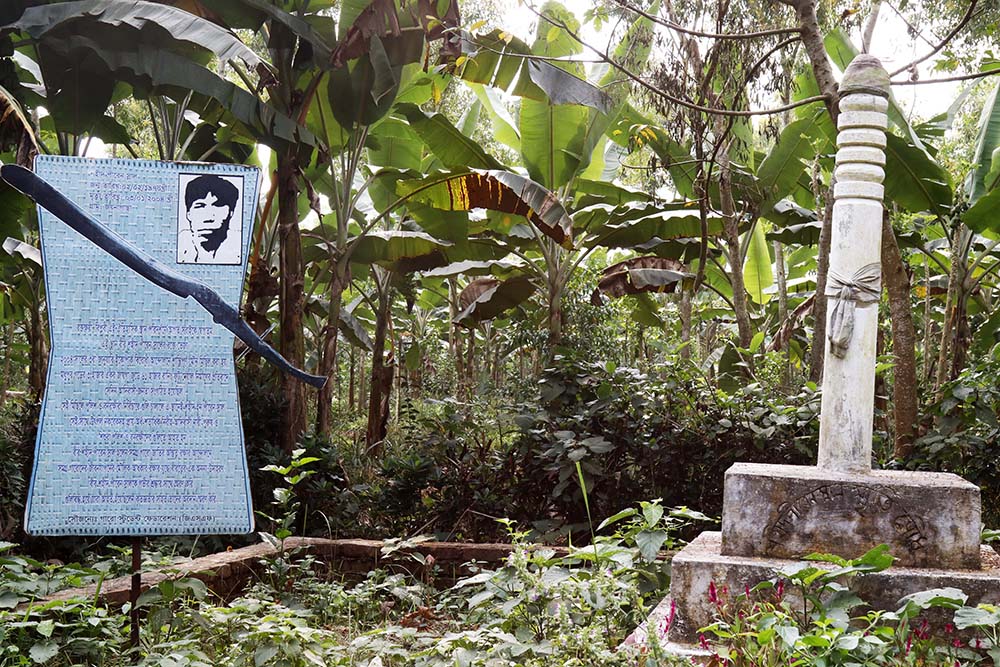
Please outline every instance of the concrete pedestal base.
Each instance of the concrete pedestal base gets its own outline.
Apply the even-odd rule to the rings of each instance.
[[[862,474],[849,474],[814,467],[736,463],[726,472],[721,549],[722,555],[797,558],[816,552],[833,553],[843,557],[856,557],[885,542],[899,565],[935,568],[976,569],[980,566],[980,489],[955,474],[901,471],[874,471]]]
[[[672,562],[671,597],[657,608],[660,615],[647,623],[648,628],[661,628],[672,601],[676,603],[675,617],[668,636],[670,642],[697,650],[699,629],[713,623],[714,606],[709,599],[709,587],[712,582],[719,589],[726,585],[733,595],[743,592],[744,588],[775,577],[777,571],[796,564],[796,560],[726,556],[721,553],[721,533],[706,531],[676,555]],[[874,609],[897,610],[900,598],[912,593],[935,588],[952,587],[960,589],[969,596],[968,605],[983,603],[1000,604],[1000,560],[989,546],[981,546],[985,570],[958,570],[894,567],[882,572],[856,577],[850,580],[850,588]]]

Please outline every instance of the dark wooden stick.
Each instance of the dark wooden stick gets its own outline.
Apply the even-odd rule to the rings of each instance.
[[[137,605],[141,587],[141,538],[135,536],[132,540],[132,572],[130,598],[130,644],[133,649],[138,648],[139,644],[139,612]]]

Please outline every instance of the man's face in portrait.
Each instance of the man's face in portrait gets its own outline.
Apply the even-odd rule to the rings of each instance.
[[[211,239],[213,235],[219,232],[228,221],[232,213],[231,207],[227,204],[222,203],[214,193],[208,192],[205,196],[192,202],[187,212],[187,216],[191,230],[200,245],[204,245]]]
[[[238,185],[229,179],[212,174],[192,175],[182,175],[179,182],[178,239],[178,262],[202,264],[237,264],[240,260],[242,229],[240,217],[242,190],[242,181]]]

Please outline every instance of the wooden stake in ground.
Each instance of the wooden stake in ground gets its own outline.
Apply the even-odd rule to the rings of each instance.
[[[133,537],[132,542],[132,573],[130,597],[130,645],[133,650],[139,647],[139,611],[137,605],[141,587],[141,538],[137,537]]]

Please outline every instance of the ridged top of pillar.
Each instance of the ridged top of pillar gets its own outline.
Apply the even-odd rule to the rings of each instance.
[[[879,59],[868,54],[859,54],[852,60],[844,74],[839,90],[841,97],[851,94],[860,93],[865,93],[888,98],[890,89],[889,75],[882,65]]]

